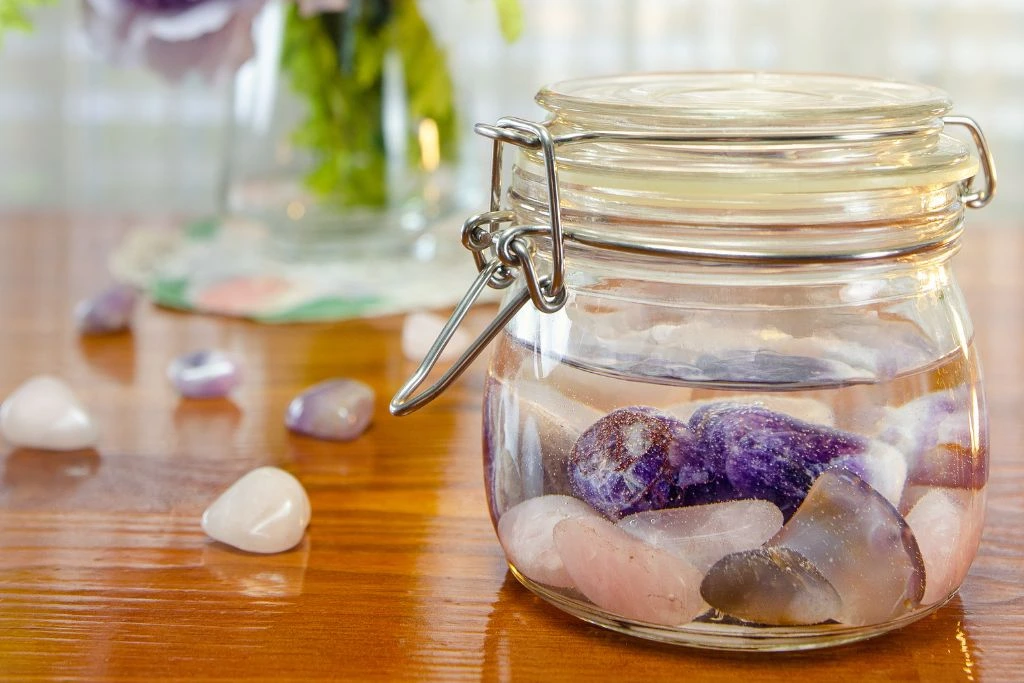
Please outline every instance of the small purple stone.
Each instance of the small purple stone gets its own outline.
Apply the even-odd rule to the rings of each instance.
[[[707,459],[708,472],[726,474],[728,482],[716,481],[717,490],[708,490],[707,497],[723,500],[734,498],[754,498],[774,502],[788,519],[801,503],[817,477],[838,459],[865,453],[869,445],[865,439],[857,435],[810,423],[756,405],[722,402],[703,406],[691,417],[689,425],[697,441],[696,449]]]
[[[285,425],[292,431],[319,439],[341,441],[351,440],[362,434],[371,422],[373,416],[375,395],[373,389],[360,381],[349,379],[331,379],[319,383],[305,390],[291,401],[286,412]]]
[[[168,377],[180,394],[186,398],[215,398],[224,397],[239,385],[241,378],[241,372],[236,362],[223,352],[216,350],[202,350],[184,354],[176,358],[169,366],[167,372]]]
[[[682,505],[683,493],[679,485],[680,471],[684,471],[689,479],[700,480],[703,472],[700,466],[694,464],[696,457],[692,448],[693,438],[685,423],[673,417],[645,407],[632,407],[616,410],[603,417],[580,435],[569,457],[568,472],[571,488],[576,495],[611,519],[618,519],[628,514]]]
[[[129,329],[137,298],[136,290],[130,286],[119,284],[110,287],[90,298],[80,301],[75,308],[74,315],[79,332],[84,335],[100,335],[121,332]]]

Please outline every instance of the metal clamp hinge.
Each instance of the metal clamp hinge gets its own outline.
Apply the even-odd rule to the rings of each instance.
[[[564,242],[556,154],[556,146],[598,141],[615,141],[627,143],[724,143],[750,140],[750,136],[709,135],[701,132],[656,134],[644,131],[589,131],[569,133],[556,137],[542,124],[515,118],[502,118],[495,125],[477,124],[474,131],[493,141],[490,210],[467,219],[462,230],[462,243],[472,253],[479,274],[454,311],[419,367],[390,402],[390,413],[403,416],[430,402],[454,381],[529,300],[540,312],[553,313],[564,307],[567,295],[564,283]],[[547,189],[549,225],[514,225],[515,213],[502,209],[502,154],[504,143],[541,152]],[[505,303],[496,316],[440,378],[418,394],[413,395],[425,381],[460,324],[486,287],[504,289],[513,283],[521,271],[525,287]],[[980,208],[990,203],[996,188],[996,172],[988,145],[978,124],[970,117],[950,115],[942,118],[945,124],[967,127],[978,150],[985,187],[976,187],[977,175],[963,182],[962,202],[970,208]],[[755,137],[761,141],[841,141],[891,138],[917,134],[915,130],[846,134],[785,134]],[[534,237],[546,237],[550,246],[550,273],[541,276],[534,260]],[[620,245],[605,245],[628,250]]]
[[[568,296],[564,286],[564,255],[555,149],[555,141],[547,128],[540,124],[514,118],[503,118],[494,126],[477,125],[477,132],[493,140],[490,210],[469,218],[463,226],[462,243],[472,254],[478,270],[478,276],[457,306],[418,368],[392,399],[389,408],[392,415],[405,415],[428,403],[443,391],[461,374],[525,304],[530,300],[539,311],[551,313],[561,310]],[[550,225],[513,225],[514,213],[500,208],[502,193],[502,150],[505,143],[542,151],[548,189]],[[507,301],[497,315],[452,365],[432,384],[418,394],[414,394],[424,382],[465,317],[486,287],[503,290],[514,282],[519,272],[523,275],[524,289]],[[548,236],[551,247],[551,273],[541,275],[534,260],[535,251],[532,237]]]
[[[985,179],[985,187],[976,189],[977,174],[964,182],[964,194],[961,199],[967,207],[976,209],[986,206],[992,199],[996,190],[997,180],[994,162],[988,145],[979,125],[971,117],[956,115],[949,115],[942,118],[945,125],[958,125],[967,128],[978,150],[982,173]]]

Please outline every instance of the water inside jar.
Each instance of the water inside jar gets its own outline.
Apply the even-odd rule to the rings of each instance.
[[[785,381],[716,381],[714,375],[693,381],[666,372],[631,377],[583,362],[543,363],[530,345],[503,333],[485,386],[485,475],[492,515],[512,569],[529,587],[566,610],[593,621],[659,639],[709,646],[772,648],[772,633],[792,648],[794,639],[862,637],[864,630],[886,631],[941,605],[961,584],[977,549],[983,516],[988,450],[973,345],[883,380],[835,376],[818,366],[789,364]]]

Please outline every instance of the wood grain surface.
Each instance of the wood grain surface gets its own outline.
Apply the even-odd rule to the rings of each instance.
[[[436,680],[561,681],[565,680],[850,681],[1024,681],[1024,454],[1021,416],[1024,366],[1024,235],[1012,229],[970,228],[956,267],[973,313],[987,381],[993,444],[988,519],[980,554],[959,596],[933,615],[896,633],[858,644],[802,654],[726,654],[659,645],[607,632],[565,615],[521,588],[508,572],[488,518],[481,473],[480,432],[481,363],[430,407],[400,420],[387,415],[387,400],[412,369],[399,350],[400,318],[296,326],[266,326],[139,307],[132,334],[79,340],[70,321],[73,303],[107,283],[106,255],[133,223],[126,219],[33,214],[0,216],[0,396],[37,372],[60,375],[75,387],[103,427],[97,451],[56,454],[0,446],[0,680]],[[199,514],[220,491],[248,469],[269,462],[293,471],[309,490],[314,516],[304,543],[292,552],[270,556],[244,555],[207,539],[199,528]],[[287,402],[302,388],[333,375],[364,379],[379,393],[375,424],[352,443],[332,444],[289,435],[281,422]],[[217,346],[245,359],[245,385],[230,400],[180,401],[165,379],[165,366],[178,352]]]

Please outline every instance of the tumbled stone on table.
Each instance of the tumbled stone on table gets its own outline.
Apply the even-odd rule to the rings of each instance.
[[[699,591],[702,576],[699,570],[675,555],[642,542],[599,516],[571,518],[558,522],[554,528],[554,542],[566,571],[577,589],[597,606],[617,616],[653,624],[672,626],[685,624],[707,609]]]
[[[92,297],[81,301],[75,306],[74,315],[78,331],[84,335],[99,335],[117,333],[129,329],[137,298],[137,292],[132,286],[117,284],[103,290]]]
[[[985,485],[988,475],[988,432],[967,407],[973,403],[967,395],[967,388],[933,392],[889,411],[879,424],[878,439],[893,446],[905,456],[908,466],[908,481],[915,484],[949,487],[980,488]]]
[[[966,576],[978,548],[982,531],[984,500],[984,492],[955,488],[936,488],[928,489],[917,501],[905,518],[920,548],[924,565],[926,581],[922,604],[928,605],[945,599],[959,586]]]
[[[892,452],[859,435],[803,421],[759,406],[720,401],[703,407],[692,416],[689,424],[697,443],[696,448],[707,460],[708,470],[721,480],[717,489],[710,492],[720,500],[735,498],[752,498],[771,501],[781,509],[786,518],[792,515],[819,474],[832,466],[842,466],[864,474],[898,502],[905,476],[905,463]],[[714,496],[707,500],[694,502],[714,502]]]
[[[375,395],[373,389],[359,380],[338,378],[323,381],[305,390],[291,401],[286,412],[285,423],[289,430],[305,435],[324,440],[346,441],[354,439],[363,433],[372,421]]]
[[[701,583],[701,596],[711,606],[733,617],[760,624],[786,626],[815,624],[830,620],[840,612],[841,600],[835,589],[815,566],[797,552],[787,548],[764,547],[737,552],[724,557],[711,567]]]
[[[683,422],[648,407],[630,407],[613,411],[599,420],[582,434],[572,449],[568,465],[568,476],[573,493],[609,518],[616,519],[637,512],[674,506],[683,503],[678,480],[681,472],[696,468],[698,479],[703,473],[699,456],[692,448],[692,436]]]
[[[229,487],[204,511],[201,522],[202,529],[213,539],[248,552],[261,553],[279,553],[295,547],[302,539],[311,516],[311,508],[307,493],[301,483],[292,475],[278,468],[268,466],[252,470]]]
[[[241,371],[237,362],[224,352],[217,350],[200,350],[183,354],[172,361],[167,370],[167,376],[181,396],[188,398],[218,398],[225,397],[241,383]]]
[[[98,439],[98,429],[93,419],[70,387],[58,378],[46,375],[38,375],[24,382],[7,397],[0,408],[0,432],[9,443],[15,446],[47,450],[62,451],[85,449],[94,447]]]
[[[800,507],[768,545],[794,551],[812,563],[836,590],[842,601],[841,610],[833,617],[844,624],[858,626],[887,622],[908,612],[920,604],[925,588],[925,570],[920,550],[909,526],[893,505],[855,474],[841,469],[830,469],[817,478]]]
[[[572,588],[573,583],[554,544],[553,529],[562,520],[578,517],[596,517],[598,513],[578,499],[562,495],[547,495],[529,499],[512,507],[501,516],[497,525],[498,537],[509,561],[517,570],[530,579],[539,583],[555,587]]]
[[[636,513],[620,520],[616,525],[640,540],[683,558],[700,571],[705,571],[724,556],[736,552],[760,547],[781,529],[783,522],[782,512],[772,503],[759,500],[739,500]]]

